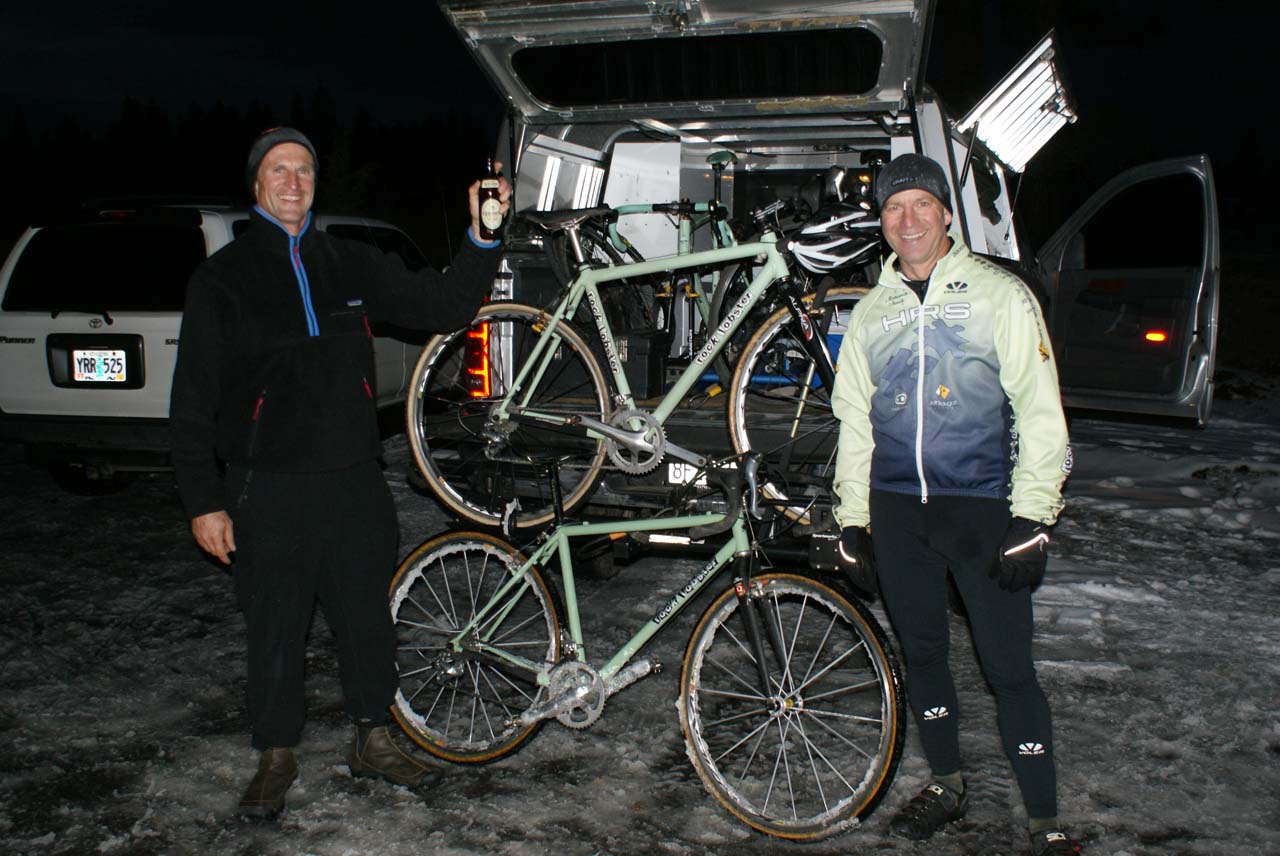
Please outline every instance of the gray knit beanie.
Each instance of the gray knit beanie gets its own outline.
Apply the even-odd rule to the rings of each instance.
[[[930,158],[914,153],[906,153],[893,160],[882,169],[877,180],[875,194],[877,205],[882,208],[888,198],[899,192],[912,189],[922,189],[939,199],[947,210],[951,210],[951,196],[949,183],[941,166]]]
[[[267,129],[255,140],[250,149],[246,169],[246,178],[249,190],[252,192],[258,169],[262,160],[271,149],[278,145],[291,142],[301,145],[310,152],[314,166],[318,171],[318,160],[314,146],[300,131],[290,127],[282,126]]]

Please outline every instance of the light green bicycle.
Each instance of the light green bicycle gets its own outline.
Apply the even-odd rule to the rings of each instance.
[[[464,764],[488,763],[518,750],[549,718],[575,729],[594,724],[609,697],[660,667],[637,653],[723,570],[732,566],[733,582],[703,611],[686,648],[680,682],[679,716],[689,755],[704,785],[730,813],[761,832],[788,839],[813,840],[847,829],[869,814],[887,791],[897,767],[905,733],[905,713],[898,666],[874,617],[858,602],[807,576],[761,568],[761,545],[754,540],[746,503],[756,517],[758,454],[747,454],[740,470],[719,467],[710,474],[729,499],[728,511],[605,523],[559,523],[534,541],[527,554],[496,536],[474,532],[451,532],[426,541],[401,564],[390,586],[390,603],[398,639],[399,688],[393,712],[406,733],[423,749],[441,759]],[[611,656],[585,637],[577,600],[571,541],[604,537],[649,537],[658,532],[695,541],[729,530],[729,539],[687,582],[659,601],[654,614]],[[563,607],[546,567],[558,561]]]

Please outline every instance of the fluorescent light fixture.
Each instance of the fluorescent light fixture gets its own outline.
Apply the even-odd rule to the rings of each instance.
[[[603,168],[584,163],[578,165],[578,175],[573,200],[573,208],[585,208],[594,207],[599,202],[603,186],[604,172]]]
[[[554,210],[555,193],[562,161],[560,157],[552,155],[546,157],[545,161],[540,193],[537,205],[537,210],[542,211]]]
[[[956,126],[957,133],[971,132],[1010,170],[1021,174],[1030,160],[1064,125],[1075,122],[1077,117],[1055,61],[1054,33],[1052,29]]]

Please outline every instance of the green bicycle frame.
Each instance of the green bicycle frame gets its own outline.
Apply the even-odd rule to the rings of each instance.
[[[651,414],[663,425],[701,377],[705,370],[770,286],[788,276],[787,266],[776,245],[776,236],[770,234],[752,243],[612,267],[584,269],[577,275],[556,307],[547,317],[546,326],[492,415],[499,420],[513,419],[540,420],[560,425],[567,424],[565,416],[528,410],[529,394],[520,394],[527,386],[534,390],[554,357],[555,328],[566,319],[573,316],[584,299],[594,320],[609,371],[617,391],[615,406],[633,409],[635,401],[601,302],[599,286],[633,277],[705,267],[719,267],[732,262],[763,258],[763,263],[751,282],[715,330],[711,331],[703,345]],[[587,435],[599,440],[600,434],[587,430]]]
[[[573,538],[648,531],[685,530],[722,521],[723,514],[708,513],[622,522],[569,524],[558,527],[512,574],[447,644],[456,652],[468,651],[499,660],[536,674],[539,685],[548,684],[549,665],[512,654],[507,650],[489,645],[490,640],[482,631],[489,617],[500,618],[513,607],[527,582],[527,572],[532,567],[544,567],[553,556],[559,559],[568,628],[579,662],[587,663],[587,653],[583,638],[570,547]],[[616,674],[725,567],[736,557],[750,553],[751,545],[743,511],[734,523],[728,540],[633,636],[620,647],[598,672],[606,680]]]
[[[720,203],[710,202],[687,203],[692,213],[699,216],[677,216],[678,233],[677,255],[688,255],[693,252],[692,235],[696,229],[709,222],[713,223],[719,248],[735,246],[736,241],[726,219],[715,216],[714,209]],[[632,214],[665,213],[654,211],[664,203],[636,203],[616,206],[615,210],[620,218]],[[632,247],[632,243],[618,230],[617,220],[607,225],[608,240],[619,253],[626,254]],[[710,319],[711,306],[704,289],[695,289],[691,295],[703,319]],[[718,286],[719,271],[716,271],[714,288]]]

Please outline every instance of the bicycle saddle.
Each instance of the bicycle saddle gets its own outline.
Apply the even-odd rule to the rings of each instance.
[[[601,219],[607,222],[616,222],[618,214],[615,210],[607,206],[598,206],[593,208],[575,209],[564,209],[548,211],[523,211],[520,216],[529,222],[549,232],[553,232],[574,227],[587,220]]]

